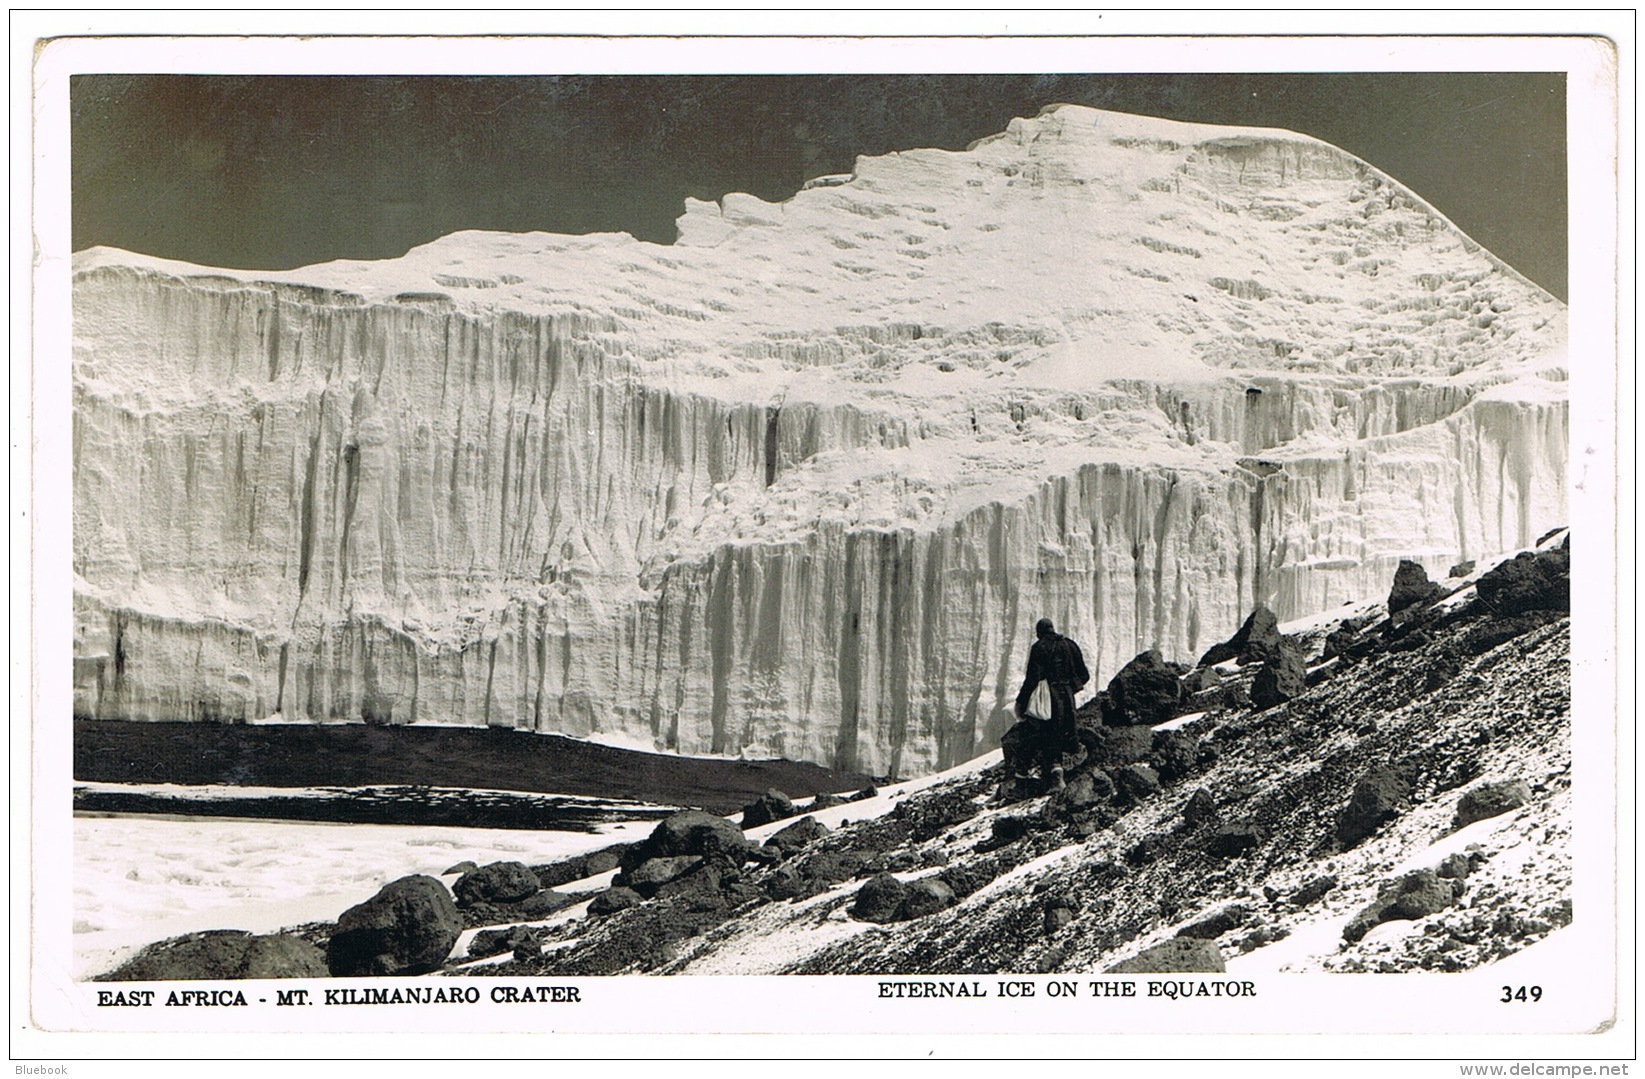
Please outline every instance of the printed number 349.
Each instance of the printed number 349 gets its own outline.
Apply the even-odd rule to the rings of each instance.
[[[1520,1002],[1539,1002],[1543,993],[1541,986],[1518,987],[1502,986],[1503,996],[1499,999],[1499,1003]]]

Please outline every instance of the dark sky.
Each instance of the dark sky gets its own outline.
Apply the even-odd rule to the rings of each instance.
[[[1567,292],[1564,74],[1378,74],[674,76],[447,77],[79,75],[71,82],[73,246],[105,244],[210,265],[271,269],[341,258],[384,258],[460,228],[563,232],[626,231],[648,241],[671,242],[684,197],[714,198],[733,190],[781,200],[811,176],[850,171],[855,156],[923,146],[958,149],[1049,103],[1067,102],[1191,121],[1282,127],[1311,134],[1353,152],[1417,191],[1482,244],[1563,299]]]

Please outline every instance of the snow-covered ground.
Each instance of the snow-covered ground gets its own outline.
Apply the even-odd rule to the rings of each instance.
[[[265,932],[310,921],[331,920],[393,879],[410,874],[438,875],[456,863],[509,860],[538,864],[649,835],[654,823],[639,821],[602,825],[594,833],[361,824],[336,824],[202,817],[82,815],[74,820],[75,867],[73,923],[76,977],[107,970],[144,944],[194,931],[228,928]],[[999,762],[997,750],[944,773],[881,788],[876,796],[812,814],[830,827],[883,814],[908,794]],[[173,785],[83,784],[97,789],[143,791],[206,802],[218,797],[327,795],[335,793],[284,788],[184,787]],[[749,839],[759,842],[792,821],[784,821],[748,830]],[[555,921],[581,912],[573,907]]]
[[[654,826],[646,821],[604,826],[598,833],[517,831],[474,828],[314,823],[216,818],[79,816],[74,821],[74,911],[75,975],[80,978],[109,968],[143,944],[194,931],[216,929],[267,931],[315,920],[331,920],[393,879],[410,874],[438,875],[457,862],[512,860],[538,864],[613,843],[643,838]]]

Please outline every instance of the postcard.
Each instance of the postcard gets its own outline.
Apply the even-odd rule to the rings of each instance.
[[[1602,32],[1290,34],[1180,26],[1032,34],[554,32],[367,36],[41,33],[32,53],[32,271],[25,336],[26,565],[31,668],[14,683],[14,864],[14,1057],[28,1066],[153,1057],[450,1056],[465,1033],[528,1056],[711,1055],[748,1038],[777,1054],[1390,1059],[1622,1069],[1632,1057],[1634,743],[1627,667],[1627,340],[1631,49]]]

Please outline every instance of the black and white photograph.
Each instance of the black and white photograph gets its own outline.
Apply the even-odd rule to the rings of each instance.
[[[846,47],[775,41],[776,71],[710,63],[706,39],[667,62],[622,41],[360,42],[354,62],[296,39],[157,42],[57,39],[34,58],[56,125],[36,141],[34,383],[32,694],[14,715],[29,743],[29,1026],[48,1033],[992,1034],[1600,1035],[1631,1009],[1632,720],[1618,707],[1622,545],[1618,485],[1618,57],[1610,42],[1548,36],[1507,41],[1083,40],[956,43],[858,61]]]

